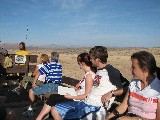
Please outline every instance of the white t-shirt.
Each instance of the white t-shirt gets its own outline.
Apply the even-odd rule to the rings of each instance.
[[[96,75],[94,79],[92,88],[89,94],[85,100],[84,102],[87,104],[95,106],[101,106],[103,105],[101,101],[101,99],[102,95],[103,95],[109,92],[110,91],[115,90],[116,88],[116,86],[115,86],[110,82],[107,70],[105,69],[99,69],[96,73]]]
[[[42,74],[44,75],[40,75],[38,79],[40,81],[41,81],[45,82],[46,74]],[[39,70],[42,66],[43,68],[43,64],[38,64],[38,66],[37,64],[38,68]]]

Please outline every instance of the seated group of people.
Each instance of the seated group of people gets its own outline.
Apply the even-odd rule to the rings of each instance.
[[[35,96],[38,95],[45,94],[49,92],[54,92],[55,94],[50,95],[48,99],[44,105],[40,113],[35,120],[42,120],[49,112],[55,120],[70,119],[84,119],[84,118],[89,120],[93,118],[93,114],[95,114],[94,119],[100,120],[104,119],[107,120],[111,119],[126,120],[150,120],[148,119],[156,120],[160,120],[160,68],[156,66],[156,62],[154,56],[150,53],[146,51],[140,51],[135,53],[131,56],[131,60],[132,64],[131,69],[133,80],[129,83],[122,75],[119,70],[115,68],[111,65],[107,63],[108,55],[107,48],[102,46],[96,46],[90,49],[89,53],[83,53],[79,54],[77,58],[77,62],[82,70],[84,70],[85,73],[82,80],[75,86],[76,94],[78,95],[74,96],[69,95],[71,94],[63,95],[56,94],[58,91],[58,86],[61,85],[62,77],[62,65],[58,61],[60,55],[56,52],[51,52],[51,61],[47,60],[42,66],[37,68],[37,70],[34,74],[35,76],[32,85],[32,87],[29,91],[29,100],[30,104],[27,109],[27,110],[22,113],[22,115],[27,117],[34,116],[33,109],[33,105],[35,101]],[[114,101],[116,96],[119,96],[125,93],[125,97],[122,103],[113,110],[108,112],[112,105]],[[40,75],[45,75],[45,80],[44,84],[37,85],[36,83]]]

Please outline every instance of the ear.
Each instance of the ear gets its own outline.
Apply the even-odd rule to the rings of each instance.
[[[144,68],[142,69],[143,73],[149,73],[148,69]]]
[[[82,65],[85,65],[85,62],[81,62]]]
[[[98,57],[97,60],[98,62],[102,62],[101,61]]]

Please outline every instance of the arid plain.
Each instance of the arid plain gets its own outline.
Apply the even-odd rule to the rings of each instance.
[[[76,59],[78,54],[84,52],[89,52],[89,48],[67,48],[63,49],[36,49],[38,50],[29,49],[30,54],[35,54],[39,56],[44,53],[49,55],[50,57],[50,52],[54,51],[58,51],[60,55],[60,60],[58,61],[62,64],[63,68],[63,75],[69,77],[79,80],[82,79],[84,72],[79,66],[77,63]],[[112,64],[115,67],[120,70],[124,77],[126,77],[129,81],[132,79],[132,75],[130,70],[131,66],[131,63],[130,56],[135,52],[143,50],[150,52],[154,55],[157,62],[157,66],[160,67],[160,48],[108,48],[108,53],[109,55],[108,60],[108,64]],[[9,53],[15,53],[16,50],[9,50]]]

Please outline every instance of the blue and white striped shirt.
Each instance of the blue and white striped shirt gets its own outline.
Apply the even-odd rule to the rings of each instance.
[[[43,64],[45,65],[38,70],[42,76],[43,73],[44,74],[46,74],[46,83],[51,82],[61,83],[62,79],[62,65],[57,62],[59,61],[54,61],[56,62],[49,62],[45,64]]]

